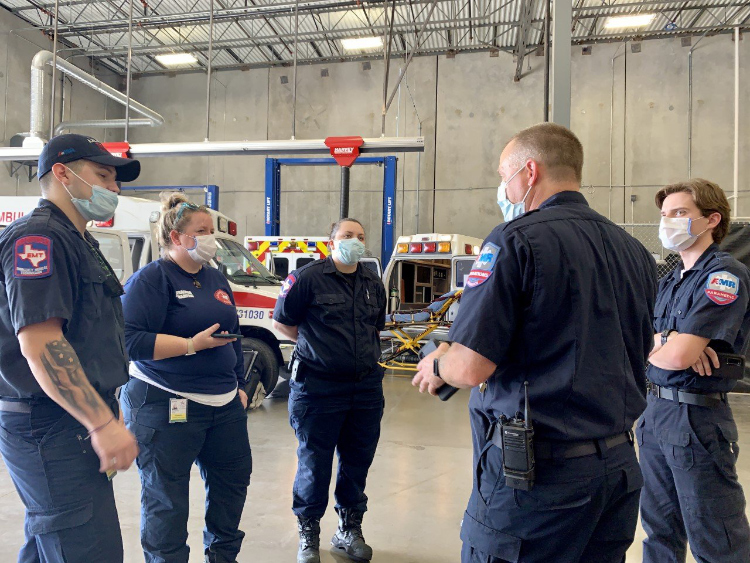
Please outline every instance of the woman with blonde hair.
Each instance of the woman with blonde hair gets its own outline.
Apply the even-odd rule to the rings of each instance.
[[[187,540],[190,471],[194,461],[198,466],[206,487],[205,527],[203,537],[206,563],[234,563],[245,535],[238,528],[247,493],[252,465],[245,410],[247,402],[241,345],[231,334],[238,334],[239,322],[228,280],[217,270],[207,265],[216,253],[213,220],[206,207],[190,203],[182,193],[163,193],[159,232],[162,257],[136,272],[126,284],[123,300],[126,344],[131,361],[130,380],[121,393],[122,406],[126,423],[137,439],[141,451],[137,459],[142,485],[141,543],[147,563],[187,563],[189,555]]]

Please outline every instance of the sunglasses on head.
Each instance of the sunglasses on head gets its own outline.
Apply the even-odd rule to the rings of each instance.
[[[180,220],[183,213],[186,208],[188,209],[195,210],[200,210],[201,208],[202,207],[191,202],[183,202],[180,207],[177,214],[176,218],[176,222]]]

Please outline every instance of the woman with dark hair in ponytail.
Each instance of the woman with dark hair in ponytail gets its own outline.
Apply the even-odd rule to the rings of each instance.
[[[239,322],[230,287],[222,273],[206,265],[217,252],[212,218],[205,207],[191,204],[182,193],[163,193],[159,233],[162,258],[142,268],[126,283],[123,301],[126,344],[131,361],[130,380],[123,389],[121,399],[125,422],[138,440],[140,451],[137,461],[142,483],[141,543],[147,563],[188,563],[187,537],[190,471],[194,461],[200,469],[207,493],[204,534],[205,562],[234,563],[245,535],[238,528],[249,484],[252,464],[245,410],[248,401],[244,391],[244,365],[240,341],[225,335],[239,332]]]
[[[332,225],[330,236],[331,256],[308,264],[287,276],[274,311],[274,327],[296,343],[289,403],[290,420],[298,440],[298,468],[293,491],[293,510],[298,519],[299,542],[298,563],[319,563],[320,520],[327,507],[334,451],[339,457],[335,494],[339,525],[331,543],[335,551],[358,561],[370,561],[373,550],[366,544],[362,534],[362,519],[367,507],[367,497],[364,493],[366,478],[377,448],[384,405],[382,384],[383,370],[378,363],[380,355],[380,331],[384,328],[386,299],[384,285],[374,272],[358,263],[365,251],[365,231],[359,220],[345,218]]]

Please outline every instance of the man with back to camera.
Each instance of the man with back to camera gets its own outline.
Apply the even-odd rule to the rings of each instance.
[[[644,540],[643,563],[679,562],[685,560],[688,542],[696,561],[750,562],[750,529],[745,513],[745,497],[736,472],[738,432],[727,397],[737,381],[721,377],[719,353],[744,353],[750,327],[749,296],[750,270],[717,246],[729,232],[730,204],[720,186],[702,179],[693,179],[664,187],[656,194],[655,201],[661,211],[660,238],[664,248],[680,253],[681,262],[660,281],[654,320],[654,345],[647,374],[649,385],[648,405],[636,428],[644,485],[641,496],[641,519],[648,537]]]
[[[420,362],[413,384],[434,394],[443,383],[472,389],[469,405],[474,447],[475,474],[472,493],[461,527],[462,563],[494,563],[522,561],[526,563],[621,563],[634,537],[642,478],[633,446],[632,425],[645,407],[645,367],[653,336],[651,327],[656,283],[656,263],[645,248],[621,228],[589,208],[580,190],[584,149],[573,133],[562,126],[546,123],[521,131],[506,146],[500,158],[498,201],[506,220],[489,234],[467,280],[459,312],[451,329],[449,340]],[[521,470],[509,478],[503,468],[503,423],[524,408],[524,382],[528,382],[533,442],[527,449],[535,455],[535,474]]]
[[[18,557],[18,563],[123,562],[123,547],[111,478],[117,470],[127,470],[138,453],[137,443],[120,418],[114,391],[128,380],[128,369],[124,341],[120,282],[98,248],[98,242],[85,230],[89,220],[106,220],[114,215],[119,191],[116,181],[133,181],[140,173],[139,161],[114,157],[94,138],[71,134],[54,137],[41,151],[37,169],[43,197],[35,210],[11,224],[0,236],[0,451],[26,511],[25,540]]]

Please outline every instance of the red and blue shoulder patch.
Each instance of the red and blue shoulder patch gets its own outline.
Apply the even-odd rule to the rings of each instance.
[[[487,241],[483,247],[479,255],[475,261],[470,272],[466,278],[465,285],[466,288],[472,288],[480,285],[486,281],[491,275],[497,262],[500,251],[500,247]]]
[[[704,291],[706,295],[710,300],[719,305],[727,305],[735,301],[738,297],[740,286],[739,278],[727,271],[719,271],[709,274]]]
[[[31,235],[21,237],[14,242],[14,277],[21,279],[31,279],[49,277],[53,272],[53,263],[52,258],[53,246],[53,242],[51,238],[39,235]]]
[[[290,290],[296,282],[296,277],[291,273],[282,283],[282,288],[279,297],[282,298],[286,297]]]

